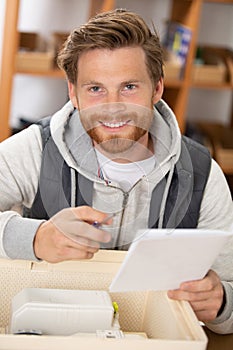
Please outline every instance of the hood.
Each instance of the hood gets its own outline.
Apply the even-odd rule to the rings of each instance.
[[[51,120],[51,134],[55,143],[64,159],[70,167],[77,170],[83,175],[94,181],[101,181],[98,176],[98,165],[95,152],[92,146],[92,141],[84,129],[80,120],[78,111],[74,109],[74,108],[70,100],[64,107],[55,114],[53,116]],[[175,115],[166,103],[161,99],[154,107],[154,118],[151,126],[150,131],[154,144],[155,154],[157,167],[159,167],[164,176],[176,162],[180,156],[181,136],[177,121]]]

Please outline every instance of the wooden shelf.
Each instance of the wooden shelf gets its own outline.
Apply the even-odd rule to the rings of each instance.
[[[14,73],[17,74],[22,74],[35,76],[48,77],[57,78],[61,78],[65,79],[65,75],[64,72],[57,68],[53,69],[44,71],[40,71],[32,70],[33,71],[25,70],[18,70]]]
[[[222,4],[220,3],[225,4],[233,4],[233,0],[204,0],[204,2],[211,3],[219,3]]]
[[[172,88],[176,89],[177,88],[181,88],[184,83],[183,80],[173,80],[168,78],[166,79],[165,77],[164,84],[165,88]]]
[[[219,84],[201,83],[197,83],[191,82],[190,86],[191,88],[202,89],[219,90],[233,90],[233,84],[229,83]]]
[[[64,79],[66,78],[64,72],[57,68],[53,69],[45,71],[43,71],[31,70],[33,71],[25,70],[19,70],[15,71],[15,74],[20,74],[36,76],[47,77],[57,78]],[[220,84],[206,83],[200,83],[190,82],[190,87],[192,88],[203,89],[207,89],[228,90],[232,90],[233,88],[233,84],[229,83]],[[180,88],[184,84],[184,80],[178,80],[167,78],[165,78],[164,82],[165,88]]]

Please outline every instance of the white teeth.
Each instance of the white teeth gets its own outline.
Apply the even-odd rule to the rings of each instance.
[[[113,123],[103,122],[103,125],[111,128],[117,128],[121,127],[127,123],[125,122],[121,122]]]

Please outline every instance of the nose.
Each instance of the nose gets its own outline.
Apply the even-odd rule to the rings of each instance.
[[[127,109],[126,108],[125,104],[121,101],[121,97],[118,91],[116,90],[108,90],[108,92],[106,96],[105,101],[103,108],[103,112],[107,114],[111,114],[113,116],[123,112]]]
[[[102,113],[106,114],[107,115],[111,115],[113,117],[118,115],[126,111],[127,107],[126,107],[125,103],[121,102],[107,102],[109,103],[105,103],[102,108]]]
[[[120,102],[120,97],[119,93],[117,89],[112,89],[114,88],[110,89],[109,89],[106,95],[106,103],[111,103],[109,104],[116,103]]]

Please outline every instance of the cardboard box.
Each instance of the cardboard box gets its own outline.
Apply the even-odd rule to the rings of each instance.
[[[199,47],[199,55],[198,59],[204,63],[200,64],[194,64],[192,71],[192,76],[193,82],[197,83],[220,84],[225,83],[228,79],[228,73],[226,63],[221,50],[214,47]]]
[[[192,76],[193,82],[198,83],[206,83],[221,84],[225,82],[226,80],[226,68],[224,64],[217,63],[215,64],[206,63],[202,65],[194,65],[192,71]]]
[[[223,170],[225,174],[233,174],[233,129],[227,126],[217,123],[198,122],[197,125],[201,131],[209,140],[212,146],[213,152],[213,156]]]
[[[215,158],[218,163],[226,175],[227,174],[233,174],[233,129],[229,128],[226,128],[222,127],[220,136],[221,136],[220,140],[215,142],[214,146],[215,150]]]
[[[171,301],[167,296],[167,292],[144,292],[122,293],[111,293],[112,301],[116,301],[119,306],[119,320],[122,332],[133,332],[146,333],[148,338],[99,339],[94,337],[70,336],[45,336],[4,334],[9,323],[11,302],[12,297],[24,288],[32,287],[95,290],[107,290],[125,255],[125,252],[117,251],[108,251],[102,250],[93,259],[80,261],[69,261],[57,264],[39,263],[27,261],[0,260],[0,277],[1,281],[0,298],[0,326],[2,330],[0,337],[0,349],[8,350],[29,349],[38,350],[53,349],[62,350],[66,348],[70,350],[83,349],[116,350],[120,349],[149,350],[205,350],[207,343],[207,338],[188,302]]]
[[[16,71],[21,72],[28,72],[33,71],[44,72],[49,70],[53,68],[53,53],[49,52],[18,52],[16,55]]]
[[[214,56],[219,58],[221,61],[223,65],[224,62],[226,69],[226,82],[227,82],[233,85],[233,53],[232,49],[225,47],[205,46],[204,49],[204,54],[207,54],[210,58],[210,56]]]
[[[38,34],[33,32],[19,32],[19,50],[28,51],[34,51],[36,50],[38,46],[38,42],[39,38]]]

